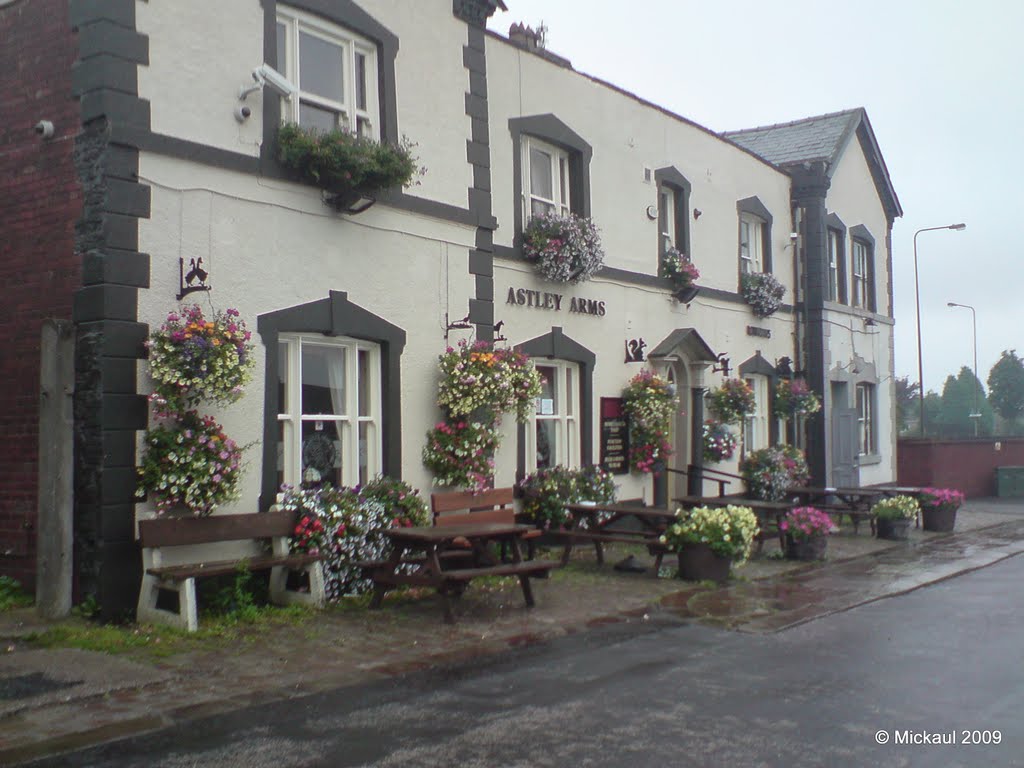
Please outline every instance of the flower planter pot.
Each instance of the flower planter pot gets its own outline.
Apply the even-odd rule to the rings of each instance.
[[[691,581],[700,581],[711,580],[722,584],[728,579],[731,567],[731,559],[717,554],[707,544],[689,544],[678,553],[679,573],[679,578]]]
[[[802,561],[812,561],[824,559],[828,541],[827,536],[823,535],[814,536],[809,538],[795,538],[787,533],[785,555],[787,559]]]
[[[926,508],[922,508],[922,526],[924,530],[935,532],[950,532],[954,530],[956,515],[958,508],[957,506],[947,505],[943,506]]]
[[[681,303],[689,303],[700,293],[700,287],[695,285],[691,285],[675,290],[672,295],[675,299]]]
[[[877,538],[891,540],[906,540],[908,537],[909,528],[912,521],[909,519],[890,519],[878,518],[876,524]]]

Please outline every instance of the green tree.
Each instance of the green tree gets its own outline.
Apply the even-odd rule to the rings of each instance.
[[[974,421],[971,417],[976,404],[981,415],[978,426],[978,435],[992,435],[994,417],[992,409],[986,398],[983,386],[968,367],[964,366],[956,377],[949,375],[944,385],[941,400],[941,409],[938,420],[939,435],[945,437],[973,437],[975,433]]]
[[[916,423],[919,416],[919,386],[917,382],[911,383],[908,377],[895,377],[895,394],[897,426],[900,434],[909,430],[910,422]]]
[[[1012,426],[1016,420],[1024,411],[1024,360],[1015,354],[1015,350],[1003,351],[1000,358],[991,369],[988,378],[988,384],[990,392],[990,401],[995,411]]]

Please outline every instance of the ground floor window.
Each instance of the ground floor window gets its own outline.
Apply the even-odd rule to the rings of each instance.
[[[753,413],[745,417],[743,434],[745,453],[768,447],[769,443],[768,416],[768,377],[761,375],[750,375],[744,378],[752,390],[755,398],[755,409]]]
[[[539,469],[557,466],[578,466],[580,462],[580,380],[578,366],[574,363],[546,360],[535,365],[542,379],[542,391],[526,429],[526,470],[529,474]]]
[[[379,346],[363,341],[314,335],[282,335],[278,339],[278,431],[277,462],[278,482],[297,485],[301,482],[351,486],[366,482],[382,470],[381,395],[381,359]]]
[[[860,455],[871,455],[877,452],[875,421],[875,385],[862,383],[856,386],[856,405],[858,414],[859,444],[858,451]]]

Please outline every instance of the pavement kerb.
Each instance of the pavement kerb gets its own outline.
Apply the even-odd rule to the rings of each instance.
[[[165,709],[80,731],[59,734],[9,748],[0,747],[0,765],[11,765],[101,744],[110,741],[144,734],[211,715],[222,714],[266,702],[284,700],[358,684],[398,678],[428,670],[457,668],[462,665],[451,654],[428,652],[396,663],[383,663],[364,670],[348,680],[322,679],[301,687],[273,685],[241,691],[234,690],[219,698],[209,698],[199,703],[184,705],[170,701]],[[653,614],[661,613],[660,604],[670,595],[684,595],[693,588],[676,590],[653,599],[645,609],[614,611],[592,616],[581,626],[563,625],[546,634],[537,633],[514,642],[496,637],[479,642],[477,661],[484,656],[497,656],[510,648],[549,643],[557,639],[607,625],[652,620],[653,625],[663,623]],[[840,613],[890,597],[908,593],[1003,561],[1022,553],[1012,552],[990,561],[966,567],[886,594],[878,595],[781,626],[774,631],[781,632],[823,617]],[[784,573],[755,577],[750,582],[764,583],[798,574],[808,574],[863,560],[868,560],[904,547],[900,542],[866,553],[792,568]],[[989,531],[1001,527],[1014,528],[1015,520],[1006,520],[971,529],[970,533]],[[141,685],[132,690],[158,690],[163,687],[175,688],[175,679]],[[68,706],[77,706],[104,698],[106,692],[78,698]],[[955,537],[959,532],[934,536],[930,541]],[[0,624],[0,638],[13,639],[16,635],[5,635]],[[1,721],[9,715],[0,715]]]

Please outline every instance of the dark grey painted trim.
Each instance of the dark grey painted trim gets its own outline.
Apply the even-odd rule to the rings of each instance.
[[[522,160],[521,141],[524,134],[531,136],[564,149],[569,154],[570,174],[570,200],[572,212],[579,216],[589,217],[591,209],[590,176],[590,165],[593,153],[591,145],[565,123],[552,114],[544,114],[509,119],[509,125],[513,146],[513,181],[514,243],[519,246],[524,225],[523,216]]]
[[[494,297],[494,282],[493,277],[477,275],[475,276],[476,298],[479,301],[490,301],[493,305]]]
[[[636,272],[608,266],[604,266],[596,273],[596,277],[608,279],[630,285],[662,289],[669,293],[673,290],[670,283],[667,279],[654,275]],[[699,295],[703,298],[707,298],[735,304],[748,306],[740,293],[702,286]],[[494,257],[511,261],[526,262],[519,247],[512,247],[500,245],[494,245]],[[794,306],[790,304],[782,304],[777,313],[794,313]]]
[[[346,28],[376,43],[378,50],[378,101],[381,113],[381,139],[392,144],[400,143],[397,115],[397,93],[395,64],[399,47],[399,38],[352,0],[290,0],[280,5],[314,14],[330,22]],[[264,139],[261,148],[261,165],[264,171],[279,167],[277,156],[277,126],[281,124],[280,100],[264,96],[263,103]],[[278,0],[261,0],[264,8],[264,57],[267,63],[278,68],[276,24]]]
[[[508,10],[502,0],[453,0],[453,14],[464,21],[476,28],[482,29],[488,19],[497,9]]]
[[[542,358],[562,360],[577,364],[579,368],[580,390],[579,412],[580,416],[580,449],[581,465],[585,466],[593,463],[593,435],[594,393],[593,380],[596,357],[594,352],[564,334],[562,327],[552,327],[550,332],[525,342],[515,345],[515,349],[533,358]],[[517,467],[516,478],[519,483],[525,476],[525,463],[526,428],[525,424],[519,424],[517,431]]]
[[[136,360],[144,358],[148,326],[138,322],[138,289],[149,285],[149,255],[138,253],[138,221],[151,215],[150,187],[138,182],[138,144],[134,137],[113,135],[127,126],[146,134],[150,128],[150,104],[138,97],[138,66],[149,62],[148,39],[135,30],[135,0],[70,0],[68,17],[78,33],[79,55],[71,73],[73,94],[78,94],[82,130],[76,138],[75,162],[84,197],[82,217],[76,227],[76,251],[82,254],[83,286],[74,294],[72,316],[76,326],[75,437],[75,563],[80,595],[96,595],[104,619],[119,619],[134,613],[141,573],[141,558],[134,536],[135,451],[136,433],[148,426],[147,398],[136,391]]]
[[[763,357],[760,351],[756,351],[754,355],[739,365],[737,371],[740,376],[751,375],[762,375],[770,378],[774,378],[778,376],[778,372],[773,364]]]
[[[474,250],[469,253],[469,272],[474,275],[491,276],[494,274],[493,263],[494,254],[483,250]]]
[[[266,350],[261,489],[259,508],[264,511],[274,504],[278,490],[276,480],[277,414],[281,411],[277,398],[278,366],[278,338],[282,333],[303,333],[350,337],[376,343],[381,347],[381,361],[383,474],[400,479],[402,470],[401,421],[401,357],[406,341],[405,331],[348,300],[346,292],[331,291],[328,298],[263,314],[258,317],[257,328]]]
[[[868,228],[863,225],[859,224],[849,228],[849,233],[851,238],[857,239],[865,242],[873,248],[875,247],[876,242],[874,237]]]
[[[762,235],[763,257],[762,270],[766,273],[772,273],[773,267],[772,240],[771,236],[773,223],[773,218],[768,208],[762,203],[758,197],[754,196],[737,201],[737,259],[738,281],[740,273],[739,268],[739,215],[745,213],[758,217],[764,222]]]
[[[677,168],[670,166],[656,169],[654,174],[656,183],[658,187],[666,186],[672,188],[675,193],[675,242],[676,248],[693,260],[693,256],[691,252],[690,237],[691,226],[690,217],[690,201],[692,189],[692,185]],[[659,257],[662,250],[659,233]]]

